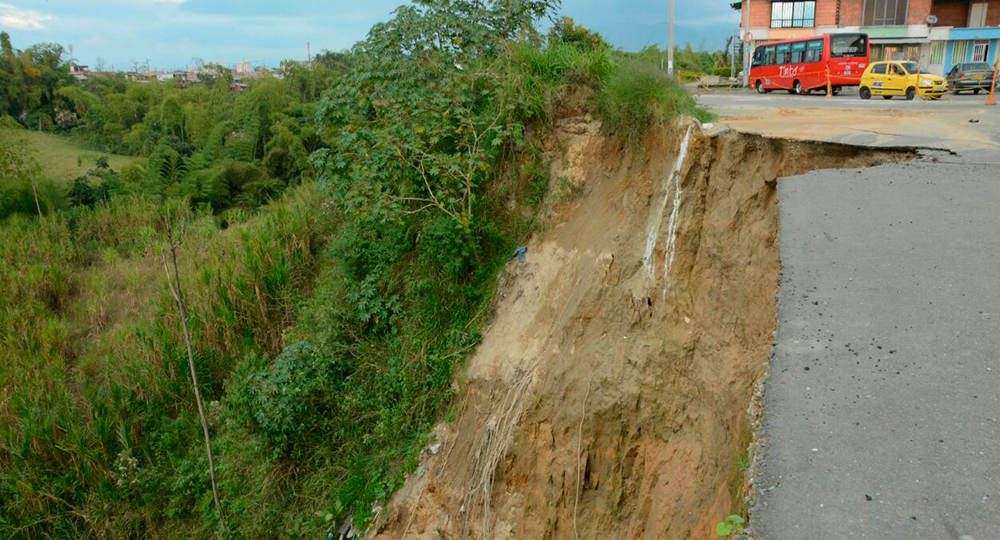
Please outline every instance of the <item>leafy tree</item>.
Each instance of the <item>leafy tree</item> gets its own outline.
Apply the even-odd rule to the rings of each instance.
[[[71,201],[74,206],[79,206],[92,207],[97,201],[97,197],[86,176],[80,176],[73,181],[72,186],[68,194]]]
[[[320,113],[328,125],[343,126],[331,152],[316,154],[316,160],[334,182],[343,203],[351,212],[368,212],[388,218],[431,210],[449,217],[469,232],[476,199],[489,164],[495,160],[507,139],[521,135],[510,118],[518,103],[492,70],[491,58],[497,55],[502,39],[532,30],[532,21],[552,10],[555,2],[541,1],[489,4],[435,0],[419,1],[419,7],[399,7],[393,20],[374,26],[368,39],[355,46],[355,68],[322,100]]]
[[[575,45],[583,48],[592,49],[605,48],[609,47],[603,38],[599,33],[590,30],[579,24],[575,23],[574,19],[568,16],[564,16],[555,22],[549,32],[548,37],[550,42],[556,41]]]
[[[210,63],[204,65],[198,73],[198,77],[201,82],[209,86],[213,85],[218,81],[223,81],[227,87],[233,83],[233,75],[230,69],[220,64],[214,63]]]
[[[40,169],[28,144],[20,135],[17,130],[6,127],[0,127],[0,219],[14,212],[33,213],[42,213],[36,181],[40,174]]]
[[[349,52],[335,52],[327,50],[323,50],[313,58],[314,63],[325,67],[334,73],[338,75],[345,73],[349,70],[352,64],[351,56]]]

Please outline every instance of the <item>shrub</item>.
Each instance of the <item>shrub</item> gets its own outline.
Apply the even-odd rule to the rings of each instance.
[[[597,49],[609,47],[600,34],[590,30],[583,26],[575,23],[574,19],[568,16],[565,16],[555,21],[549,32],[548,36],[550,44],[554,42],[561,42],[570,44],[584,48]]]
[[[651,127],[658,123],[670,120],[681,114],[687,114],[703,119],[706,115],[697,108],[693,99],[672,79],[654,65],[639,61],[631,61],[623,64],[609,77],[599,96],[599,110],[605,132],[622,140],[628,144],[636,144],[644,138]]]
[[[282,453],[287,453],[291,445],[316,426],[323,423],[321,419],[334,399],[331,392],[340,376],[333,361],[306,342],[299,342],[288,346],[274,359],[272,365],[252,377],[248,383],[254,421],[265,436],[270,445]]]

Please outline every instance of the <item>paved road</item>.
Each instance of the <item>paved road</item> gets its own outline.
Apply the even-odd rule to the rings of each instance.
[[[965,93],[958,95],[948,95],[939,100],[919,99],[908,101],[901,97],[894,97],[888,101],[880,97],[867,100],[860,99],[856,90],[846,90],[829,100],[820,94],[801,96],[788,94],[784,92],[774,92],[764,95],[749,91],[738,90],[729,92],[707,92],[695,95],[697,100],[711,107],[723,109],[730,107],[758,106],[764,108],[785,107],[832,108],[893,109],[902,110],[938,110],[961,109],[983,105],[986,97],[984,94],[976,95]]]
[[[784,265],[779,289],[777,337],[765,401],[764,439],[752,518],[756,540],[928,539],[989,540],[1000,538],[1000,169],[1000,151],[986,146],[953,154],[929,153],[917,161],[867,169],[818,171],[779,181],[780,253]],[[980,128],[987,141],[995,140],[989,124]],[[772,107],[789,107],[783,99]],[[906,132],[894,140],[907,141]]]
[[[763,95],[740,91],[729,93],[706,93],[695,96],[699,104],[723,117],[733,118],[731,124],[735,129],[783,137],[813,139],[872,146],[901,145],[946,148],[966,153],[977,150],[1000,151],[1000,106],[988,107],[984,105],[985,97],[968,94],[948,96],[941,100],[862,100],[854,94],[843,93],[828,101],[824,96],[797,96],[780,93]],[[1000,161],[998,155],[992,162]],[[987,158],[995,152],[987,152]]]

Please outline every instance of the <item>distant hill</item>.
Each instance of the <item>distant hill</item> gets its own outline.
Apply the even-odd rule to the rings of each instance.
[[[637,51],[649,45],[654,44],[662,48],[666,46],[668,31],[668,26],[667,22],[646,24],[622,23],[595,24],[594,29],[601,33],[608,42],[627,51]],[[715,51],[724,47],[729,36],[736,31],[736,25],[724,24],[714,24],[705,26],[691,27],[675,26],[675,45],[680,47],[689,42],[694,49]]]

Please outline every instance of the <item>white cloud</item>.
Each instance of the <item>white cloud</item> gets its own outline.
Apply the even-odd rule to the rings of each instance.
[[[0,3],[0,27],[6,27],[18,30],[28,31],[33,30],[41,30],[45,29],[44,22],[53,19],[52,15],[47,15],[36,11],[20,9],[12,5]]]

